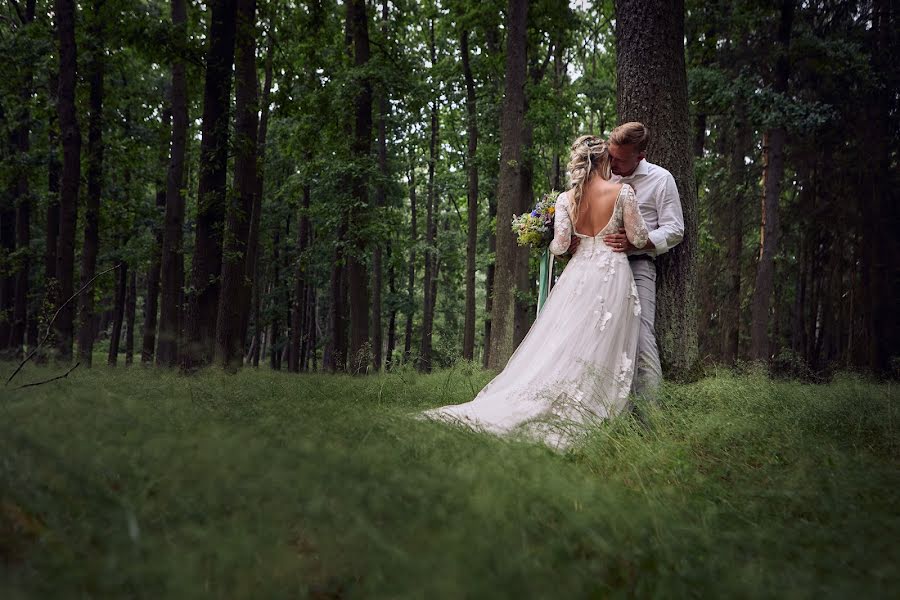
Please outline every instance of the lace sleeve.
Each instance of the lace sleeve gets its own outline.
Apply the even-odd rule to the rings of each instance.
[[[636,248],[641,249],[645,247],[649,238],[649,233],[645,222],[641,214],[633,188],[627,185],[623,199],[623,220],[627,238]]]
[[[551,253],[558,256],[563,255],[568,249],[570,245],[572,233],[572,226],[568,208],[568,200],[566,194],[562,193],[558,197],[555,204],[554,221],[554,236],[549,248]]]

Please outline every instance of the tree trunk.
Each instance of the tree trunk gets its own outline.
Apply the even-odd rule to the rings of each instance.
[[[437,196],[434,183],[434,178],[438,152],[439,116],[438,99],[439,89],[436,75],[432,75],[433,97],[430,106],[430,135],[426,213],[426,238],[423,291],[424,295],[422,329],[418,365],[419,371],[431,372],[433,320],[434,316],[435,300],[432,294],[433,283],[436,279],[436,253],[435,242],[436,234],[435,213]],[[434,27],[434,19],[430,20],[429,46],[432,70],[437,63]]]
[[[58,240],[60,229],[60,188],[61,166],[59,158],[59,131],[58,114],[56,110],[49,110],[48,114],[49,122],[47,130],[48,134],[48,155],[47,159],[48,187],[45,234],[46,238],[46,246],[44,258],[44,277],[45,281],[44,298],[42,313],[59,304],[59,290],[57,276],[57,266]],[[58,105],[58,92],[59,82],[58,75],[54,70],[49,77],[49,93],[51,106],[55,109]]]
[[[734,364],[739,355],[739,349],[741,314],[741,284],[743,237],[743,217],[745,197],[744,192],[745,157],[750,150],[751,133],[745,105],[739,98],[735,107],[728,185],[727,234],[727,243],[728,287],[722,309],[723,336],[722,359],[727,364]]]
[[[11,334],[9,340],[9,347],[17,356],[24,352],[26,325],[28,318],[28,302],[30,263],[30,240],[31,202],[28,175],[28,170],[20,164],[15,175],[16,235],[16,246],[24,251],[18,263],[16,272]],[[15,150],[20,157],[27,157],[30,152],[30,141],[31,119],[29,107],[33,84],[33,73],[31,65],[25,65],[22,83],[19,95],[21,105],[19,109],[18,122],[14,130]],[[35,0],[28,0],[25,7],[25,12],[22,16],[22,27],[29,27],[35,18]]]
[[[75,0],[55,0],[55,11],[59,48],[59,70],[58,111],[63,153],[60,200],[60,220],[56,274],[59,286],[59,302],[63,303],[73,294],[74,280],[75,238],[81,167],[80,162],[81,136],[78,124],[75,92],[77,76],[77,50],[75,38]],[[58,358],[65,361],[71,359],[74,328],[74,303],[70,302],[60,310],[54,324],[56,332]]]
[[[671,171],[678,187],[685,221],[684,241],[658,259],[656,329],[662,365],[667,375],[677,378],[688,376],[698,357],[697,313],[695,292],[698,219],[694,178],[684,47],[684,2],[619,0],[616,7],[617,105],[621,122],[640,121],[648,126],[652,137],[647,159]]]
[[[116,366],[119,352],[123,323],[125,315],[126,292],[128,277],[128,264],[122,260],[121,266],[117,270],[117,275],[115,291],[115,302],[112,331],[109,344],[108,361],[108,366]]]
[[[279,303],[278,290],[280,282],[280,250],[281,228],[277,223],[274,228],[273,243],[272,265],[273,271],[272,288],[272,292],[271,296],[273,305],[272,314],[271,332],[269,341],[270,359],[270,367],[274,370],[280,370],[281,366],[280,355],[280,348],[278,341],[280,336]]]
[[[522,192],[520,170],[523,158],[522,137],[524,125],[526,69],[527,21],[528,4],[526,0],[508,0],[507,47],[505,73],[505,88],[501,119],[501,147],[500,170],[498,187],[495,274],[492,303],[490,353],[488,359],[488,368],[501,369],[506,363],[514,350],[514,291],[516,287],[516,265],[519,254],[509,223],[518,207]]]
[[[369,312],[367,276],[363,261],[366,250],[365,230],[368,219],[368,203],[367,181],[363,169],[357,168],[352,172],[351,183],[355,206],[349,213],[350,228],[348,232],[353,243],[353,249],[348,254],[347,267],[349,283],[350,333],[350,371],[354,373],[364,372],[370,361],[367,353],[371,347],[369,335]],[[370,152],[372,128],[372,107],[373,103],[371,80],[365,75],[357,85],[357,92],[354,102],[355,120],[351,153],[354,160],[366,160]],[[347,24],[352,36],[354,66],[361,71],[366,67],[370,56],[367,13],[365,0],[349,0],[347,6]]]
[[[489,368],[489,362],[491,347],[492,313],[493,305],[493,295],[495,276],[496,272],[495,261],[491,261],[487,266],[486,270],[485,293],[484,347],[482,365],[485,369]],[[489,211],[489,220],[492,222],[496,219],[497,209],[496,197],[490,196],[488,199]],[[488,247],[489,255],[495,256],[496,250],[496,233],[490,233],[488,240]]]
[[[470,361],[474,359],[475,327],[476,316],[475,307],[475,285],[477,241],[478,203],[478,185],[477,146],[478,137],[477,120],[477,105],[474,81],[469,61],[468,30],[463,30],[461,34],[461,44],[460,48],[466,91],[467,137],[467,154],[466,159],[467,181],[467,209],[468,223],[467,238],[465,316],[463,347],[463,358]]]
[[[292,372],[301,372],[301,348],[304,342],[304,336],[307,331],[306,320],[308,315],[307,304],[307,287],[313,284],[309,280],[307,259],[305,252],[309,244],[309,231],[310,223],[309,214],[311,195],[310,185],[303,186],[303,203],[299,215],[297,231],[297,250],[299,258],[294,282],[294,301],[292,309],[290,350],[288,370]]]
[[[249,310],[252,287],[247,277],[248,239],[250,232],[250,219],[255,205],[254,196],[257,190],[257,139],[258,81],[256,69],[256,0],[237,0],[237,17],[235,59],[235,134],[234,191],[228,204],[223,250],[221,281],[216,329],[216,362],[227,370],[236,371],[242,366],[244,341],[243,330]]]
[[[104,57],[105,51],[103,39],[104,30],[101,12],[105,0],[93,0],[92,5],[92,13],[89,21],[90,59],[88,67],[89,93],[89,105],[90,109],[88,126],[87,173],[87,196],[83,247],[81,257],[81,285],[83,286],[95,276],[100,241],[99,232],[99,222],[103,175],[103,103]],[[91,367],[94,336],[93,326],[94,312],[94,294],[86,291],[78,297],[79,315],[78,351],[79,360],[86,366]]]
[[[183,195],[185,158],[188,126],[189,122],[186,73],[184,59],[178,55],[172,63],[172,133],[169,165],[166,186],[166,203],[161,263],[161,299],[159,333],[156,361],[158,366],[174,367],[178,360],[181,317],[181,301],[184,277],[183,236],[182,231],[185,213],[185,200]],[[186,44],[186,0],[172,0],[171,8],[174,33],[173,37],[180,44]]]
[[[236,0],[212,0],[211,5],[211,18],[205,80],[195,245],[192,262],[191,287],[185,321],[184,342],[181,352],[181,365],[183,370],[191,370],[209,363],[213,355],[222,263],[222,229],[225,218],[231,87],[235,45]]]
[[[384,361],[383,352],[382,302],[383,273],[383,248],[384,240],[379,237],[375,241],[372,251],[372,328],[373,368],[377,371],[381,370]],[[387,121],[390,110],[389,99],[386,85],[382,85],[379,95],[378,122],[378,164],[380,177],[375,192],[375,209],[374,213],[378,219],[386,205],[386,187],[389,177],[387,154]],[[383,40],[387,41],[388,35],[388,5],[387,0],[382,0],[381,32]]]
[[[160,277],[162,248],[164,241],[164,220],[166,200],[166,193],[165,180],[158,180],[155,205],[157,214],[154,219],[155,241],[152,251],[150,265],[147,274],[147,291],[144,309],[144,316],[141,359],[141,364],[148,365],[153,363],[155,350]],[[170,137],[171,121],[171,98],[167,98],[167,105],[163,109],[162,114],[164,138],[161,142],[160,173],[164,172],[168,156],[168,141]]]
[[[256,276],[259,253],[259,239],[264,181],[265,155],[268,126],[270,111],[269,107],[273,76],[274,39],[270,34],[265,63],[265,76],[260,105],[260,115],[259,127],[256,140],[258,156],[256,175],[256,186],[250,218],[249,235],[247,242],[247,253],[245,277],[251,287],[251,294],[254,299],[254,310],[258,311],[258,303],[257,299],[259,294]],[[242,346],[246,342],[249,320],[249,310],[245,310],[242,316],[240,336]]]
[[[125,310],[126,332],[126,354],[125,363],[127,367],[133,364],[136,312],[136,295],[137,291],[135,270],[131,269],[126,297]]]
[[[397,308],[395,300],[397,296],[396,281],[396,272],[395,265],[392,254],[392,247],[389,241],[387,248],[387,254],[389,278],[389,291],[391,299],[389,316],[388,329],[387,345],[385,365],[385,369],[388,370],[393,366],[393,356],[396,344],[397,322]]]
[[[764,193],[762,201],[761,230],[761,247],[752,304],[751,337],[751,358],[759,360],[768,360],[770,356],[769,324],[774,284],[774,258],[778,248],[779,224],[778,205],[781,193],[785,162],[784,151],[787,133],[783,125],[779,125],[765,132],[763,140],[763,181]],[[773,88],[776,94],[782,95],[787,93],[789,70],[788,54],[794,7],[793,0],[783,0],[781,4],[781,14],[777,40],[778,52],[775,68],[775,79]]]
[[[414,322],[415,304],[415,298],[414,291],[416,271],[416,246],[418,242],[417,219],[417,206],[415,168],[411,155],[409,168],[408,181],[410,204],[410,238],[407,289],[407,299],[405,332],[403,362],[409,362],[411,355]]]

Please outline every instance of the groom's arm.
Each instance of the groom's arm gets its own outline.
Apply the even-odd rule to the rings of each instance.
[[[649,239],[648,248],[653,247],[652,255],[658,256],[664,253],[682,241],[684,233],[684,217],[676,183],[671,174],[667,173],[655,195],[658,218],[657,228],[649,233]]]

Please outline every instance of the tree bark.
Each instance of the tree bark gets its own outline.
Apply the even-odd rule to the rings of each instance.
[[[684,43],[684,1],[655,0],[651,1],[619,0],[616,4],[617,107],[621,122],[640,121],[649,127],[652,139],[647,158],[670,171],[677,183],[685,221],[685,241],[657,259],[656,331],[662,365],[666,374],[677,379],[688,376],[698,358],[697,314],[695,293],[698,220],[686,78]]]
[[[254,197],[258,187],[257,174],[257,139],[258,81],[256,69],[256,0],[237,0],[235,92],[235,136],[234,191],[228,203],[223,250],[221,281],[216,329],[216,362],[227,370],[236,371],[242,366],[244,340],[243,331],[249,311],[252,288],[247,274],[248,242],[251,215],[255,204]]]
[[[463,347],[463,358],[470,361],[474,359],[475,327],[476,316],[475,307],[475,285],[477,240],[478,202],[478,184],[477,145],[478,139],[477,116],[477,104],[474,80],[470,64],[470,54],[468,45],[469,31],[464,29],[461,33],[460,48],[466,90],[467,146],[466,166],[467,174],[467,215],[468,219],[467,236],[465,316]]]
[[[520,172],[523,156],[522,150],[525,103],[527,27],[528,2],[524,0],[509,0],[507,14],[508,19],[505,88],[501,120],[501,151],[497,206],[495,277],[492,303],[490,353],[488,359],[488,368],[500,370],[506,363],[514,350],[514,292],[516,285],[516,264],[519,253],[509,224],[518,206],[522,193]]]
[[[230,103],[235,44],[236,0],[212,0],[209,33],[210,42],[207,55],[200,159],[195,242],[192,262],[191,285],[185,322],[184,337],[180,360],[182,369],[188,371],[208,364],[213,355],[222,263],[222,229],[225,215]]]
[[[780,123],[765,133],[763,140],[763,166],[764,193],[762,201],[761,230],[761,245],[752,304],[751,335],[751,357],[758,360],[768,360],[770,356],[770,346],[769,329],[775,268],[774,259],[778,249],[779,224],[778,205],[781,193],[785,162],[784,151],[787,135],[784,125]],[[789,71],[788,55],[794,7],[794,0],[782,0],[781,13],[777,39],[777,54],[773,90],[779,95],[787,94]]]
[[[77,76],[77,50],[75,36],[75,0],[55,0],[55,10],[59,48],[59,85],[57,105],[63,153],[63,161],[60,188],[60,222],[57,255],[56,277],[58,281],[60,302],[65,302],[74,292],[74,279],[75,237],[81,168],[80,163],[81,136],[78,124],[75,92]],[[74,304],[70,303],[61,309],[55,323],[58,359],[65,361],[71,360],[74,329]]]

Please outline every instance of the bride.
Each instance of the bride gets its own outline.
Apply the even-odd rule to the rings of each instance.
[[[558,256],[572,249],[573,255],[545,303],[537,319],[504,368],[471,402],[424,411],[423,417],[467,425],[490,433],[521,435],[544,442],[552,448],[563,449],[571,445],[589,424],[617,415],[626,405],[632,382],[641,308],[627,256],[605,244],[603,237],[624,227],[628,241],[642,249],[648,240],[648,231],[638,207],[634,191],[628,184],[611,184],[610,157],[605,140],[586,134],[573,142],[568,170],[570,188],[556,200],[554,236],[549,251]]]

